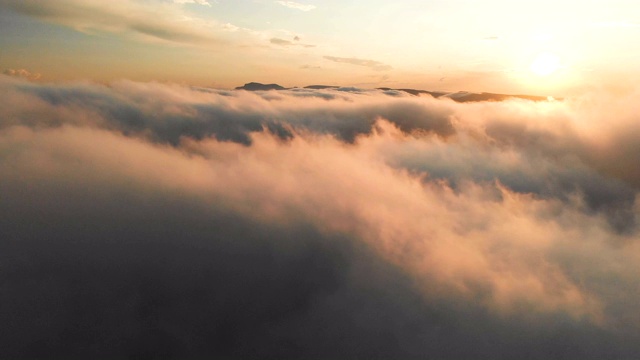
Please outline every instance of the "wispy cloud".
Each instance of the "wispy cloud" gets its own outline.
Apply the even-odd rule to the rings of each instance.
[[[298,46],[302,47],[309,48],[315,47],[315,45],[300,43],[298,42],[299,38],[296,36],[293,41],[291,41],[279,38],[271,38],[270,41],[271,44],[282,46]]]
[[[184,4],[198,4],[207,6],[211,6],[210,2],[207,0],[172,0],[175,2],[173,3]]]
[[[330,56],[324,56],[325,59],[336,62],[349,64],[367,67],[371,68],[377,71],[382,71],[391,70],[392,68],[391,66],[377,61],[357,58],[350,58]]]
[[[29,71],[25,69],[7,69],[3,71],[3,75],[4,74],[9,76],[20,77],[31,80],[36,80],[40,78],[42,74],[38,73],[34,73]]]
[[[0,5],[8,6],[18,12],[37,18],[71,27],[80,31],[89,33],[97,31],[131,36],[141,39],[185,44],[212,45],[228,44],[229,39],[225,37],[225,25],[214,21],[207,21],[187,16],[176,2],[155,4],[148,2],[137,2],[130,0],[111,2],[76,0],[41,1],[33,0],[0,0]],[[196,1],[203,5],[211,5],[206,1]],[[186,0],[180,0],[180,3],[186,3]]]
[[[281,45],[286,46],[293,45],[293,41],[292,43],[291,41],[278,38],[271,38],[270,41],[270,43],[277,45]]]
[[[305,4],[300,3],[292,1],[277,1],[275,2],[286,7],[303,11],[309,11],[315,9],[316,7],[315,5]]]

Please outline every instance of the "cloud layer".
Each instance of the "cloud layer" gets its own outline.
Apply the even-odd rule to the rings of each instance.
[[[106,86],[89,83],[35,84],[0,75],[0,224],[3,307],[1,340],[8,356],[112,357],[333,358],[474,358],[591,359],[633,357],[639,349],[638,286],[639,143],[638,106],[632,98],[611,98],[603,95],[557,102],[536,103],[524,100],[461,104],[451,101],[356,89],[244,92],[123,81]]]

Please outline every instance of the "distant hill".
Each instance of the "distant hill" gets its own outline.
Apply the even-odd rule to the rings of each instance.
[[[528,95],[516,95],[506,94],[488,93],[484,92],[480,93],[474,93],[463,91],[454,93],[438,92],[413,89],[402,89],[378,88],[381,90],[392,90],[403,91],[413,95],[418,96],[421,94],[428,94],[436,98],[442,97],[451,99],[457,102],[470,102],[493,101],[502,101],[513,98],[516,98],[534,101],[547,101],[549,97]]]
[[[541,96],[525,95],[513,95],[505,94],[485,93],[487,92],[479,93],[460,92],[451,94],[443,95],[443,97],[448,97],[455,101],[460,102],[470,102],[493,101],[503,101],[509,99],[515,98],[528,100],[535,101],[547,101],[548,97]]]
[[[424,90],[410,89],[401,88],[403,89],[383,88],[385,87],[381,88],[377,88],[377,89],[387,91],[392,90],[405,92],[415,96],[419,96],[421,94],[426,94],[430,95],[434,97],[438,97],[448,94],[445,92],[437,92]]]
[[[319,90],[324,89],[331,89],[340,88],[339,86],[327,85],[310,85],[303,88],[308,89],[315,89]]]
[[[463,91],[452,93],[437,91],[431,91],[415,89],[397,89],[385,87],[381,87],[376,90],[389,91],[402,91],[415,96],[419,96],[423,94],[429,95],[435,98],[448,98],[457,102],[470,102],[493,101],[502,101],[514,98],[536,101],[548,101],[549,97],[528,95],[517,95],[490,93],[483,92],[481,93],[475,93]],[[256,91],[277,90],[286,90],[290,89],[277,84],[264,84],[255,82],[251,82],[234,89],[239,90]],[[306,89],[313,89],[317,90],[330,89],[340,89],[340,86],[330,85],[311,85],[303,87]]]
[[[238,87],[234,88],[237,90],[258,91],[273,90],[284,90],[288,89],[277,84],[265,84],[254,82],[249,82],[251,83],[246,83],[245,85]]]

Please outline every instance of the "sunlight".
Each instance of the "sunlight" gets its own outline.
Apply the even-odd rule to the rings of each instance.
[[[531,65],[530,68],[532,72],[539,76],[548,76],[552,74],[557,71],[560,67],[560,63],[559,58],[555,55],[551,53],[546,52],[538,55]]]

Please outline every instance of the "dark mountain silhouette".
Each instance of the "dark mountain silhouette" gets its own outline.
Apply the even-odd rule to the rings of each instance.
[[[448,94],[445,92],[437,92],[424,90],[412,89],[408,89],[404,88],[400,89],[396,89],[384,87],[381,87],[376,89],[387,91],[392,90],[405,92],[415,96],[419,96],[421,94],[426,94],[430,95],[434,97],[438,97]]]
[[[482,92],[483,93],[475,93],[463,91],[452,93],[437,91],[431,91],[416,89],[401,88],[397,89],[386,87],[375,88],[384,91],[402,91],[415,96],[419,96],[423,94],[429,95],[435,98],[448,98],[458,102],[502,101],[515,98],[536,101],[547,101],[550,99],[544,96],[503,94]],[[256,91],[275,90],[285,90],[290,89],[277,84],[264,84],[255,82],[251,82],[234,89],[239,90]],[[338,89],[342,87],[334,85],[310,85],[303,88],[308,89],[313,89],[317,90],[330,89]],[[555,100],[562,100],[560,98]]]
[[[238,87],[234,88],[237,90],[260,91],[269,90],[284,90],[288,89],[277,84],[265,84],[254,82],[249,82],[251,83],[246,83],[245,85]]]
[[[326,89],[331,89],[340,88],[339,86],[327,85],[308,85],[310,86],[306,86],[303,88],[310,89],[319,89],[317,90]]]
[[[506,94],[486,93],[487,92],[478,93],[460,92],[458,93],[443,95],[443,97],[448,97],[458,102],[469,102],[492,101],[503,101],[509,99],[515,98],[528,100],[535,101],[546,101],[550,99],[544,96],[522,95],[512,95]]]

